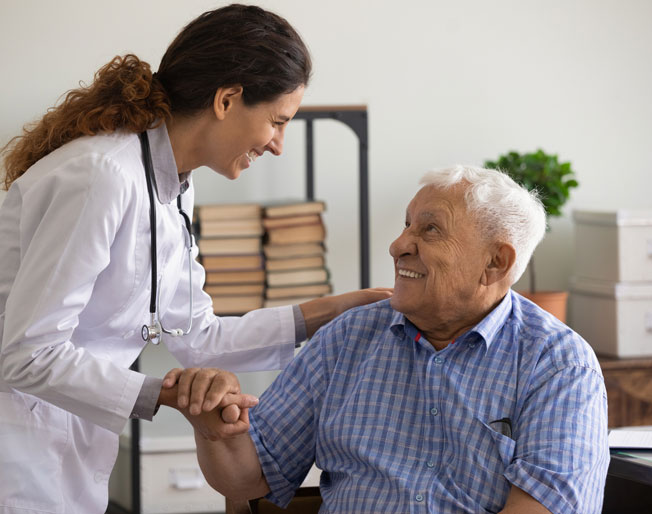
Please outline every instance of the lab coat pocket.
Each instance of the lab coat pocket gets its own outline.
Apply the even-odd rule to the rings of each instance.
[[[35,510],[46,513],[64,513],[62,490],[62,457],[68,442],[68,416],[66,412],[33,396],[19,393],[8,393],[0,392],[0,411],[2,415],[0,422],[0,468],[2,475],[0,482],[0,506],[18,509]]]

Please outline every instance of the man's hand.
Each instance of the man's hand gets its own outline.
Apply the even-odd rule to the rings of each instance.
[[[201,436],[212,441],[224,438],[229,438],[247,432],[249,427],[248,409],[258,404],[258,398],[240,393],[240,385],[235,375],[229,372],[213,368],[195,368],[183,369],[175,368],[165,375],[159,399],[159,404],[170,406],[182,412]]]
[[[190,414],[187,409],[179,409],[192,425],[196,432],[204,438],[210,441],[217,441],[232,438],[247,433],[249,429],[249,424],[248,409],[258,403],[258,399],[250,395],[242,394],[235,394],[227,393],[220,404],[214,410],[194,415]]]

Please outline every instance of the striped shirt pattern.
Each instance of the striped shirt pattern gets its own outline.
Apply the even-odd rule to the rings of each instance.
[[[270,490],[268,498],[279,506],[287,505],[313,463],[322,471],[320,486],[324,502],[321,512],[392,513],[494,513],[502,510],[512,484],[527,492],[553,513],[600,513],[609,458],[607,438],[607,403],[603,377],[594,352],[577,333],[511,290],[500,304],[475,327],[438,352],[403,315],[390,308],[389,300],[351,310],[322,328],[261,397],[259,405],[251,411],[251,434]]]

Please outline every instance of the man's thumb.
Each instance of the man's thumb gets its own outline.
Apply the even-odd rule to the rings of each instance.
[[[221,416],[224,422],[229,423],[236,423],[240,417],[241,409],[245,409],[253,407],[258,404],[259,399],[252,395],[246,394],[226,394],[221,403],[226,405],[221,412]]]

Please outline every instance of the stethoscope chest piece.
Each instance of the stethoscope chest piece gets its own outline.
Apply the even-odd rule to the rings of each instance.
[[[152,344],[157,345],[160,343],[161,329],[159,323],[155,323],[151,325],[143,325],[141,331],[141,335],[143,340],[147,342],[151,342]]]

